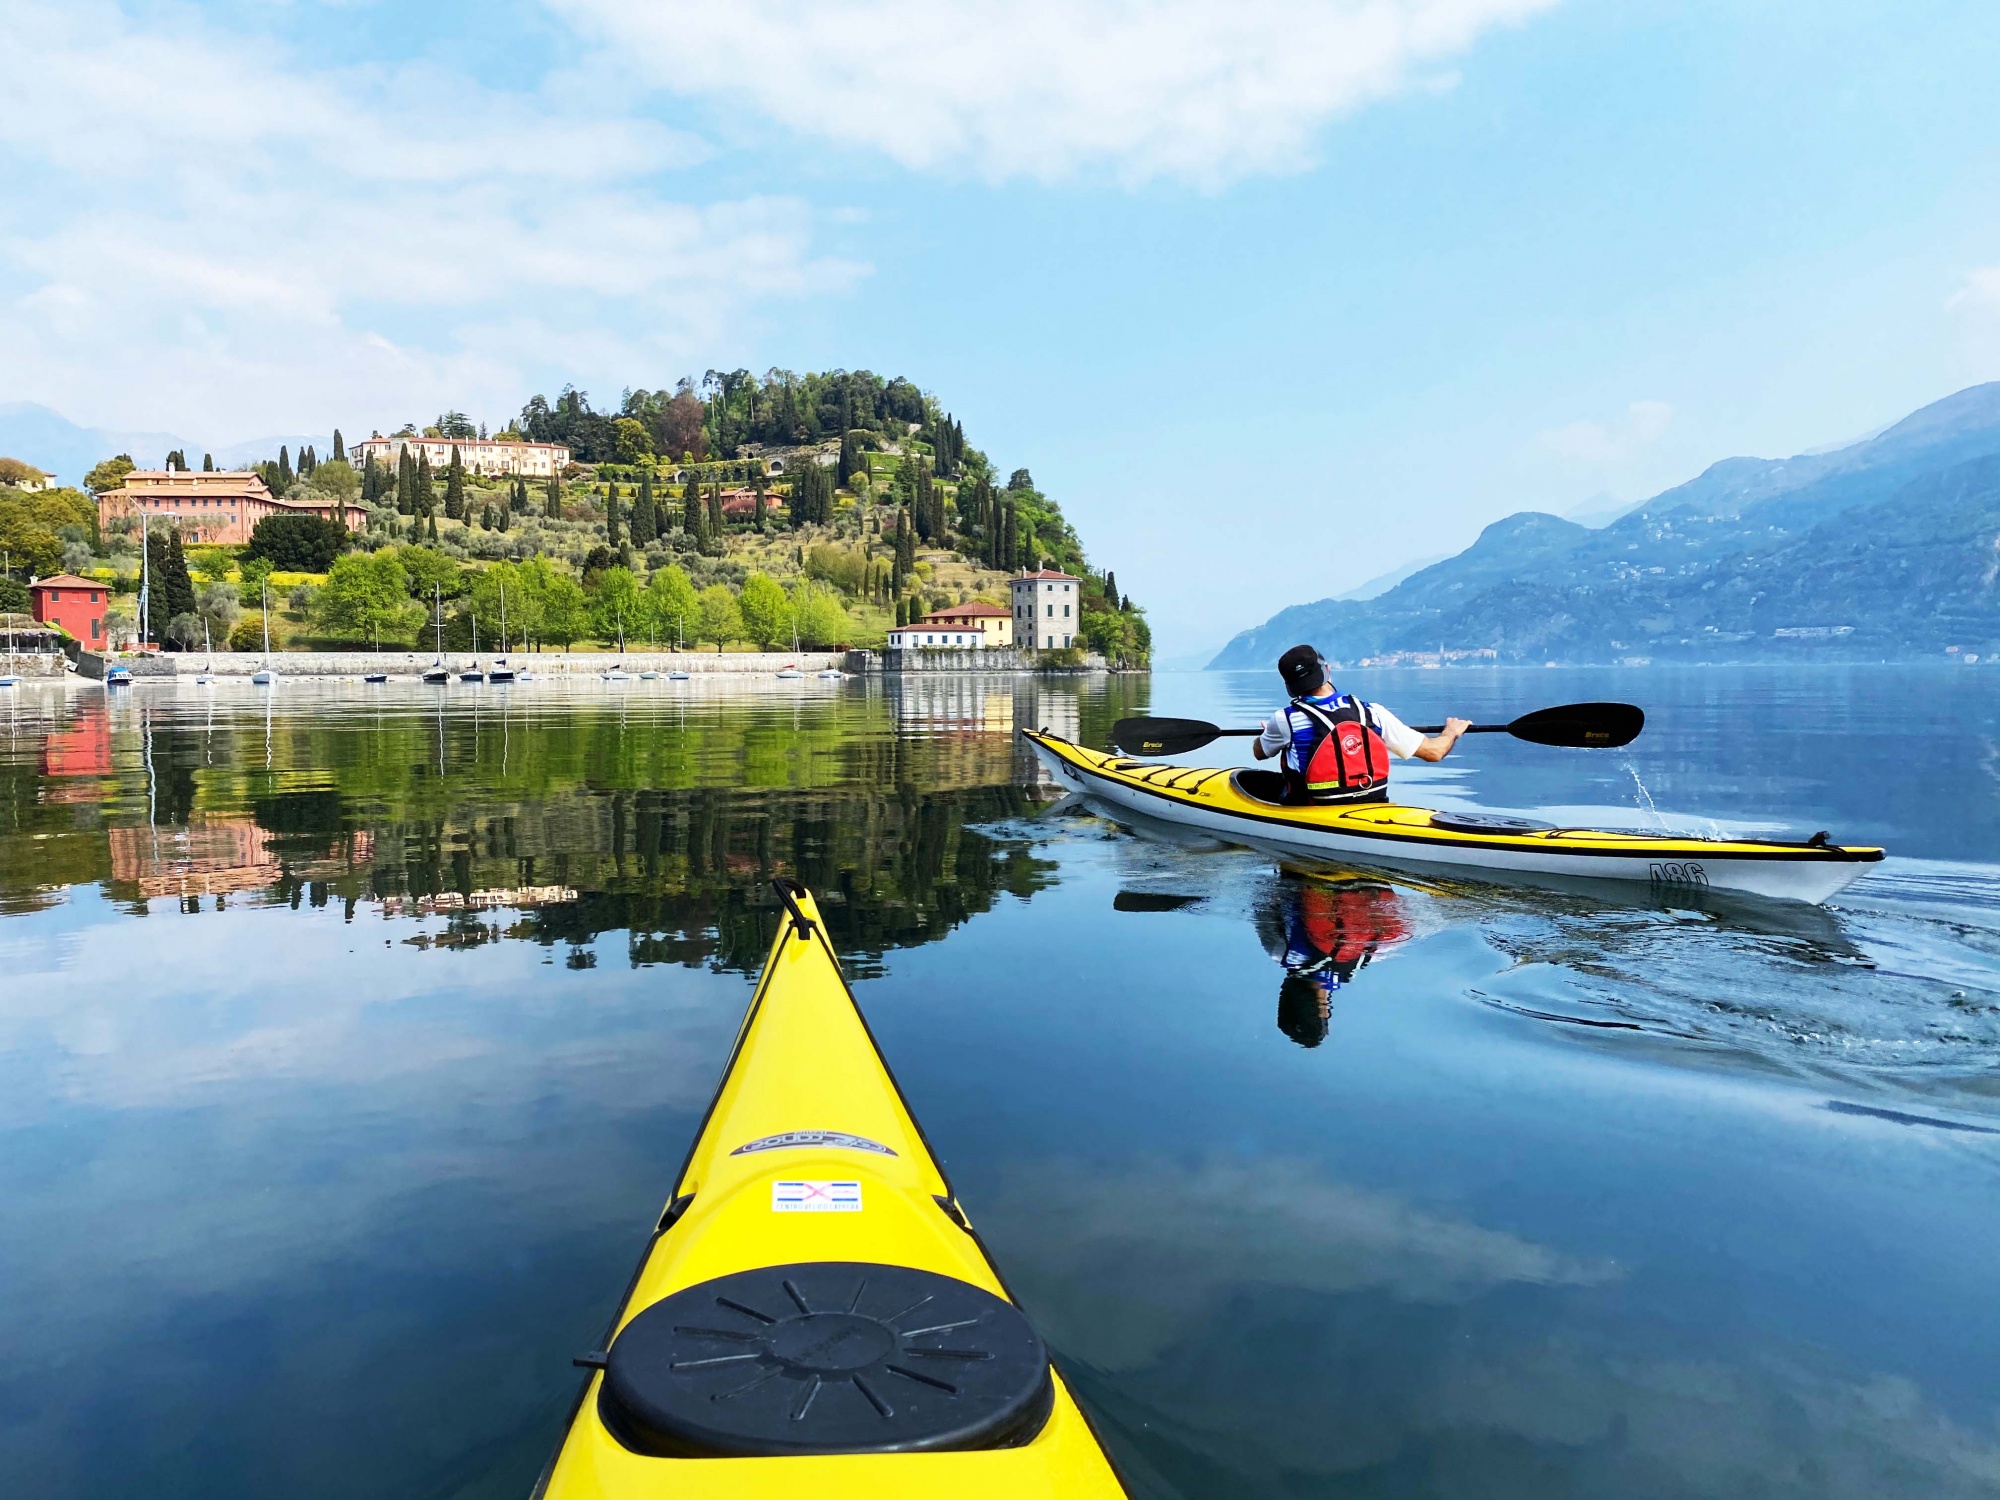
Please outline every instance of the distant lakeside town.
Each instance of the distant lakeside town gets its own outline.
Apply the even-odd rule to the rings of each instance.
[[[108,653],[465,649],[506,636],[521,650],[650,647],[716,651],[846,649],[943,657],[1005,651],[1027,665],[1145,667],[1152,647],[1145,612],[1090,560],[1072,526],[1024,466],[1001,475],[953,416],[909,382],[841,370],[827,374],[715,375],[662,392],[634,391],[604,414],[577,390],[534,399],[499,432],[456,412],[350,442],[336,429],[325,454],[314,443],[238,469],[177,449],[153,468],[110,454],[69,485],[19,455],[0,459],[0,609],[25,647]]]

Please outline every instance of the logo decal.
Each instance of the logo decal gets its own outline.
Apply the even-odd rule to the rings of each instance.
[[[793,1180],[772,1182],[772,1211],[816,1213],[861,1212],[863,1208],[861,1185],[855,1181]]]
[[[779,1149],[810,1147],[830,1147],[856,1150],[891,1156],[899,1154],[893,1149],[867,1138],[844,1132],[828,1130],[795,1130],[763,1137],[734,1148],[729,1155],[741,1155]]]
[[[1706,888],[1710,883],[1705,869],[1699,862],[1656,862],[1649,865],[1650,881],[1655,884],[1680,885]]]

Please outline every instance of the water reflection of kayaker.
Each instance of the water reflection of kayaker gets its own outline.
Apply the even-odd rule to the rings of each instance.
[[[1301,1047],[1316,1047],[1327,1035],[1334,993],[1383,949],[1405,941],[1410,933],[1398,894],[1390,887],[1370,882],[1301,879],[1286,881],[1281,900],[1265,925],[1265,944],[1287,971],[1279,992],[1277,1027]]]
[[[1284,653],[1278,665],[1291,701],[1270,718],[1253,747],[1258,760],[1280,755],[1286,803],[1344,803],[1387,800],[1391,756],[1435,762],[1444,758],[1471,724],[1467,719],[1448,718],[1441,733],[1426,737],[1380,706],[1337,692],[1326,661],[1314,647],[1300,644]]]

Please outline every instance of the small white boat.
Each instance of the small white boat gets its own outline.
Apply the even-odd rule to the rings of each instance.
[[[12,672],[14,655],[13,644],[12,615],[10,611],[8,618],[7,639],[7,671],[0,675],[0,688],[19,686],[21,678]]]
[[[195,678],[196,685],[212,685],[215,680],[212,669],[212,641],[208,621],[204,618],[203,623],[205,647],[207,658],[203,670]]]
[[[385,684],[388,680],[388,674],[379,672],[364,675],[363,682],[369,684]]]
[[[690,674],[684,671],[677,670],[667,674],[668,680],[673,681],[685,681],[690,680]]]
[[[825,680],[845,680],[846,674],[839,669],[824,669],[815,674],[818,679]]]
[[[264,665],[250,678],[253,684],[263,686],[276,685],[278,674],[270,667],[269,660],[270,651],[268,581],[262,584],[262,611],[264,658]]]
[[[641,672],[639,675],[640,680],[654,680],[660,677],[660,673],[656,670],[649,669]]]
[[[131,686],[132,682],[132,675],[128,668],[114,666],[107,668],[104,679],[104,684],[107,688]]]
[[[802,680],[805,675],[801,670],[794,665],[789,665],[775,674],[779,680]]]
[[[619,668],[614,667],[603,671],[599,674],[602,679],[608,681],[630,681],[630,674]]]
[[[497,657],[487,673],[487,682],[498,684],[510,683],[516,680],[516,671],[508,664],[505,656]]]

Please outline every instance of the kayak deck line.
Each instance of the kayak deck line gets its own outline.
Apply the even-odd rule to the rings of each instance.
[[[800,886],[777,883],[785,917],[668,1201],[600,1348],[578,1361],[589,1370],[537,1498],[911,1496],[1120,1498],[1126,1494],[1085,1415],[971,1225],[846,985],[811,897]]]
[[[1023,729],[1022,734],[1060,784],[1132,810],[1287,854],[1365,858],[1473,868],[1489,874],[1560,875],[1643,881],[1656,886],[1711,887],[1785,899],[1823,901],[1885,857],[1880,847],[1833,845],[1823,833],[1802,842],[1567,827],[1536,827],[1519,819],[1444,813],[1389,801],[1289,807],[1275,800],[1276,773],[1244,768],[1186,768],[1094,751],[1052,734]]]

